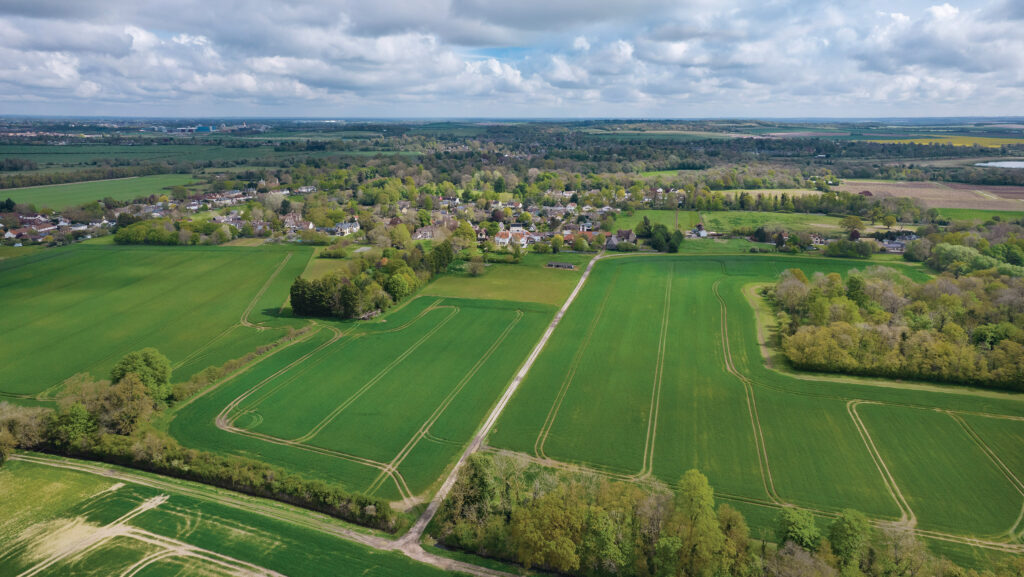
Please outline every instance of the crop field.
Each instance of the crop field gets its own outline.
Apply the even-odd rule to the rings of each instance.
[[[348,488],[414,504],[457,456],[537,340],[555,309],[547,305],[420,296],[380,321],[328,326],[262,361],[176,412],[169,431],[186,445],[204,449],[250,455],[343,483]]]
[[[920,200],[927,208],[968,209],[995,211],[1019,211],[1024,209],[1024,187],[972,185],[935,182],[907,181],[881,181],[848,179],[838,187],[842,191],[856,193],[866,191],[871,192],[874,197],[906,197]]]
[[[0,577],[43,575],[75,575],[105,577],[112,575],[143,575],[150,576],[201,575],[210,577],[239,575],[308,576],[335,574],[340,566],[350,574],[389,576],[433,576],[445,573],[414,562],[396,553],[382,552],[290,522],[295,515],[290,508],[191,484],[141,474],[127,473],[138,482],[122,482],[88,471],[54,467],[54,459],[37,460],[27,455],[24,460],[12,461],[0,469],[0,505],[5,513],[0,519]],[[55,463],[76,466],[74,460]]]
[[[73,183],[54,185],[0,190],[0,197],[10,198],[19,203],[30,203],[39,208],[47,207],[58,210],[100,200],[109,197],[119,200],[131,200],[142,196],[169,194],[169,188],[178,185],[184,186],[193,182],[190,175],[171,174]]]
[[[76,373],[87,372],[98,378],[106,378],[114,364],[126,353],[152,345],[170,358],[174,368],[173,380],[182,381],[198,371],[241,356],[284,335],[281,330],[265,330],[255,325],[272,321],[287,298],[290,283],[302,270],[311,253],[309,248],[135,247],[79,245],[20,258],[0,261],[0,302],[17,303],[0,316],[0,332],[18,337],[5,339],[0,351],[0,363],[4,368],[0,391],[5,396],[36,396],[51,390]]]
[[[764,365],[756,320],[742,289],[754,283],[773,282],[785,268],[845,273],[863,262],[756,255],[710,256],[614,256],[599,263],[487,439],[489,450],[513,452],[557,466],[582,467],[614,478],[636,481],[652,478],[674,484],[687,469],[695,467],[706,473],[718,496],[748,511],[754,531],[771,531],[772,510],[787,504],[805,508],[824,520],[846,506],[859,509],[879,522],[899,522],[916,528],[922,535],[956,545],[977,536],[988,548],[1023,553],[1021,513],[1024,500],[1024,398],[1007,394],[867,379],[834,379],[775,371]],[[921,270],[894,264],[911,278],[922,279]],[[952,505],[950,495],[964,496]]]
[[[983,147],[996,148],[1007,145],[1017,145],[1024,144],[1024,139],[1018,138],[1003,138],[987,136],[959,135],[951,135],[949,136],[928,136],[912,138],[868,140],[871,142],[893,144],[927,144],[962,146],[978,146]]]

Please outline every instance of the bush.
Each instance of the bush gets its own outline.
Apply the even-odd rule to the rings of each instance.
[[[868,259],[874,251],[873,247],[870,243],[848,240],[838,240],[828,244],[824,252],[825,256],[834,257],[855,258]]]

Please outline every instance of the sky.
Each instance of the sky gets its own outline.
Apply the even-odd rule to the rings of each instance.
[[[616,118],[989,116],[1024,115],[1024,0],[926,1],[910,0],[307,0],[0,0],[0,114],[155,116],[379,117]]]

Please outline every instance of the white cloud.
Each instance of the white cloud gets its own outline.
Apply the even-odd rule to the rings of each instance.
[[[10,112],[135,114],[158,109],[191,115],[222,113],[288,115],[344,112],[371,115],[680,115],[816,115],[1010,114],[1024,110],[1024,38],[1019,32],[1020,6],[1011,0],[958,0],[956,5],[915,0],[893,9],[891,0],[840,2],[729,0],[565,0],[525,0],[514,5],[475,0],[307,0],[281,4],[267,0],[154,0],[145,4],[120,0],[36,0],[31,3],[0,3],[0,98]]]

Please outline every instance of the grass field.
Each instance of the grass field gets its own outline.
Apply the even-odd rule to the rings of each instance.
[[[203,449],[252,455],[342,483],[349,488],[411,503],[434,483],[455,458],[536,341],[555,309],[546,305],[420,296],[380,321],[327,327],[261,362],[177,412],[169,430],[185,444]]]
[[[45,249],[42,245],[33,245],[18,247],[4,245],[0,245],[0,260],[16,258],[33,255]]]
[[[562,252],[558,254],[525,254],[519,264],[489,264],[482,276],[472,277],[467,274],[451,274],[438,278],[423,289],[422,295],[516,301],[560,305],[566,299],[580,278],[583,270],[594,254]],[[576,270],[549,269],[545,266],[550,261],[568,262],[577,266]]]
[[[61,469],[33,462],[13,461],[0,468],[0,505],[5,513],[0,519],[0,577],[37,574],[97,576],[136,574],[150,576],[193,575],[216,576],[278,574],[313,576],[335,574],[344,566],[346,574],[386,576],[432,576],[446,573],[412,561],[396,553],[382,552],[284,520],[311,514],[282,506],[180,482],[161,481],[158,477],[135,475],[140,483],[123,483],[89,472]],[[243,508],[224,503],[241,499]]]
[[[306,264],[310,250],[302,247],[236,248],[208,247],[132,247],[80,245],[40,252],[33,256],[0,261],[0,302],[18,303],[0,315],[0,332],[18,337],[6,339],[0,353],[4,373],[0,391],[8,395],[37,395],[81,371],[103,378],[125,353],[151,345],[169,357],[174,367],[173,379],[180,381],[202,369],[241,356],[283,335],[283,331],[251,329],[251,324],[270,321],[284,303],[291,282]]]
[[[995,542],[1020,543],[1019,527],[1012,529],[1024,503],[1024,487],[1008,471],[1020,471],[1024,429],[1016,419],[1024,415],[1024,396],[974,394],[955,388],[907,386],[867,379],[856,381],[805,379],[764,367],[754,319],[741,289],[753,282],[771,282],[785,268],[844,273],[865,263],[782,256],[642,256],[610,258],[599,264],[489,436],[490,447],[587,467],[626,481],[653,477],[673,484],[691,466],[703,470],[720,496],[742,504],[756,515],[750,522],[756,531],[772,531],[770,510],[786,503],[809,509],[825,518],[846,507],[858,508],[878,520],[905,520],[930,535],[952,535],[955,543],[976,536]],[[991,456],[957,423],[959,419],[981,419],[977,431],[991,450]],[[924,278],[921,270],[892,264],[913,278]],[[951,494],[961,501],[950,506]]]
[[[821,214],[791,213],[758,212],[748,211],[718,211],[716,212],[704,212],[700,215],[708,230],[726,233],[738,228],[756,228],[762,226],[769,228],[776,227],[790,231],[811,231],[834,232],[838,231],[840,218]]]
[[[0,197],[10,198],[19,203],[32,203],[38,208],[45,207],[58,210],[99,200],[109,197],[119,200],[130,200],[143,196],[169,194],[168,187],[188,184],[193,181],[190,175],[173,174],[73,183],[56,185],[0,190]]]
[[[984,222],[996,217],[1004,221],[1018,220],[1024,217],[1024,210],[1018,211],[985,210],[971,209],[940,208],[938,210],[940,215],[954,221],[967,221]]]

